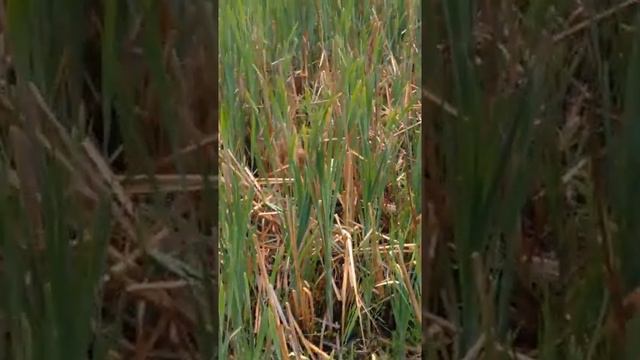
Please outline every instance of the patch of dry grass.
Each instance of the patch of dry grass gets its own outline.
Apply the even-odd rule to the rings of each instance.
[[[296,1],[263,2],[247,0],[221,3],[222,28],[228,30],[221,38],[221,72],[222,100],[220,124],[221,141],[221,223],[223,331],[224,355],[236,358],[357,358],[374,355],[398,358],[416,358],[421,337],[420,311],[420,117],[417,83],[420,76],[418,61],[419,9],[418,1],[318,1],[309,6]]]

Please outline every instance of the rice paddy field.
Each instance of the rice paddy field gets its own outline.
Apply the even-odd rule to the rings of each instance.
[[[503,0],[499,1],[337,0],[220,1],[196,0],[6,0],[0,1],[0,360],[161,359],[638,359],[640,355],[640,207],[640,104],[640,3],[636,0]]]
[[[0,2],[0,313],[0,359],[283,359],[418,358],[421,338],[420,199],[419,6],[418,1],[220,1],[94,1],[8,0]]]
[[[421,324],[420,214],[421,210],[421,117],[419,97],[420,1],[337,0],[304,2],[292,0],[273,1],[241,0],[220,2],[220,255],[221,357],[239,359],[298,358],[317,359],[420,358]]]

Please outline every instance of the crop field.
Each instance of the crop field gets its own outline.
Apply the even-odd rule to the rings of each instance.
[[[310,0],[64,0],[1,0],[0,5],[0,360],[232,359],[640,359],[640,79],[640,5],[638,0]]]
[[[95,1],[9,0],[0,2],[0,342],[0,359],[210,359],[219,350],[219,359],[352,358],[413,358],[419,354],[421,297],[420,248],[420,105],[418,99],[420,18],[418,1],[272,1]]]
[[[220,261],[221,357],[238,359],[297,358],[319,359],[416,358],[420,354],[421,326],[420,216],[421,210],[419,64],[420,1],[338,0],[304,2],[293,0],[272,1],[240,0],[220,2],[220,175]]]

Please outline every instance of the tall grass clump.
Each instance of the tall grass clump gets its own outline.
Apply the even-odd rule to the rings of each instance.
[[[165,357],[187,359],[212,359],[217,351],[216,304],[212,245],[217,235],[215,120],[217,55],[215,11],[209,1],[88,1],[10,0],[0,3],[0,251],[0,359],[141,359]]]
[[[221,356],[242,359],[286,358],[303,355],[314,358],[358,358],[375,354],[401,358],[418,357],[421,336],[420,205],[420,116],[417,92],[419,31],[419,1],[318,1],[307,3],[290,0],[269,2],[244,0],[221,2],[220,65],[221,213],[221,283],[220,288]]]
[[[487,2],[459,0],[433,2],[427,11],[424,58],[426,62],[423,98],[425,103],[427,219],[429,247],[427,293],[427,357],[432,358],[514,358],[569,359],[634,358],[639,354],[637,340],[638,277],[640,262],[635,258],[638,248],[637,203],[638,143],[637,128],[640,114],[636,99],[640,84],[638,14],[637,1],[574,1],[499,2],[489,6]]]

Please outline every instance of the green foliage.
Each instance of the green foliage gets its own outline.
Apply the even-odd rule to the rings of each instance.
[[[243,358],[282,358],[281,349],[308,354],[304,338],[328,355],[347,358],[380,351],[402,357],[416,355],[415,349],[419,342],[420,256],[419,234],[420,188],[420,140],[419,105],[416,87],[420,72],[418,64],[419,1],[314,1],[309,4],[290,0],[271,2],[245,0],[221,2],[221,70],[222,100],[220,118],[220,134],[222,145],[221,228],[224,301],[222,342],[229,345],[229,352]],[[294,304],[298,301],[313,309],[315,319],[308,319]],[[262,257],[267,264],[265,275],[253,259]],[[388,344],[372,342],[379,337],[388,340]],[[290,329],[294,320],[302,332]],[[273,289],[276,298],[269,298],[268,289]],[[292,319],[287,314],[287,306],[292,306]]]
[[[210,44],[216,44],[211,30],[213,14],[210,1],[150,1],[12,0],[3,4],[2,21],[0,147],[0,289],[0,359],[72,359],[145,358],[163,347],[171,328],[175,329],[171,351],[183,358],[212,359],[217,347],[215,339],[212,278],[206,254],[211,244],[211,227],[202,224],[205,213],[176,209],[174,200],[165,201],[165,194],[186,199],[189,208],[216,208],[210,184],[197,183],[197,192],[208,194],[199,200],[181,186],[177,192],[155,175],[210,175],[212,156],[175,156],[214,128],[211,104],[194,110],[200,100],[214,95],[208,91],[216,86],[213,75],[200,73],[202,68],[215,68],[217,60]],[[157,290],[166,283],[179,285],[177,290]],[[132,181],[144,189],[132,192]],[[148,182],[139,179],[144,175],[154,175]],[[149,285],[153,290],[134,290]]]
[[[638,287],[637,235],[636,183],[638,106],[638,33],[637,8],[633,2],[587,2],[579,13],[571,1],[501,2],[493,8],[482,2],[461,0],[436,2],[428,12],[426,53],[427,71],[426,95],[427,125],[432,157],[426,159],[428,168],[427,201],[434,209],[430,232],[439,240],[434,259],[430,259],[429,311],[449,321],[457,332],[445,334],[444,328],[436,326],[431,341],[432,358],[445,349],[446,339],[453,341],[452,358],[461,358],[474,349],[486,358],[511,346],[521,353],[536,352],[539,358],[607,358],[621,356],[623,339],[613,330],[631,315],[623,315],[623,308],[635,307],[632,292]],[[471,260],[476,255],[487,270],[479,274]],[[626,352],[632,355],[633,341],[628,338]],[[481,339],[488,340],[478,349],[473,348]],[[631,324],[623,332],[632,337]],[[478,279],[488,284],[478,290]],[[482,300],[490,297],[489,307]]]

